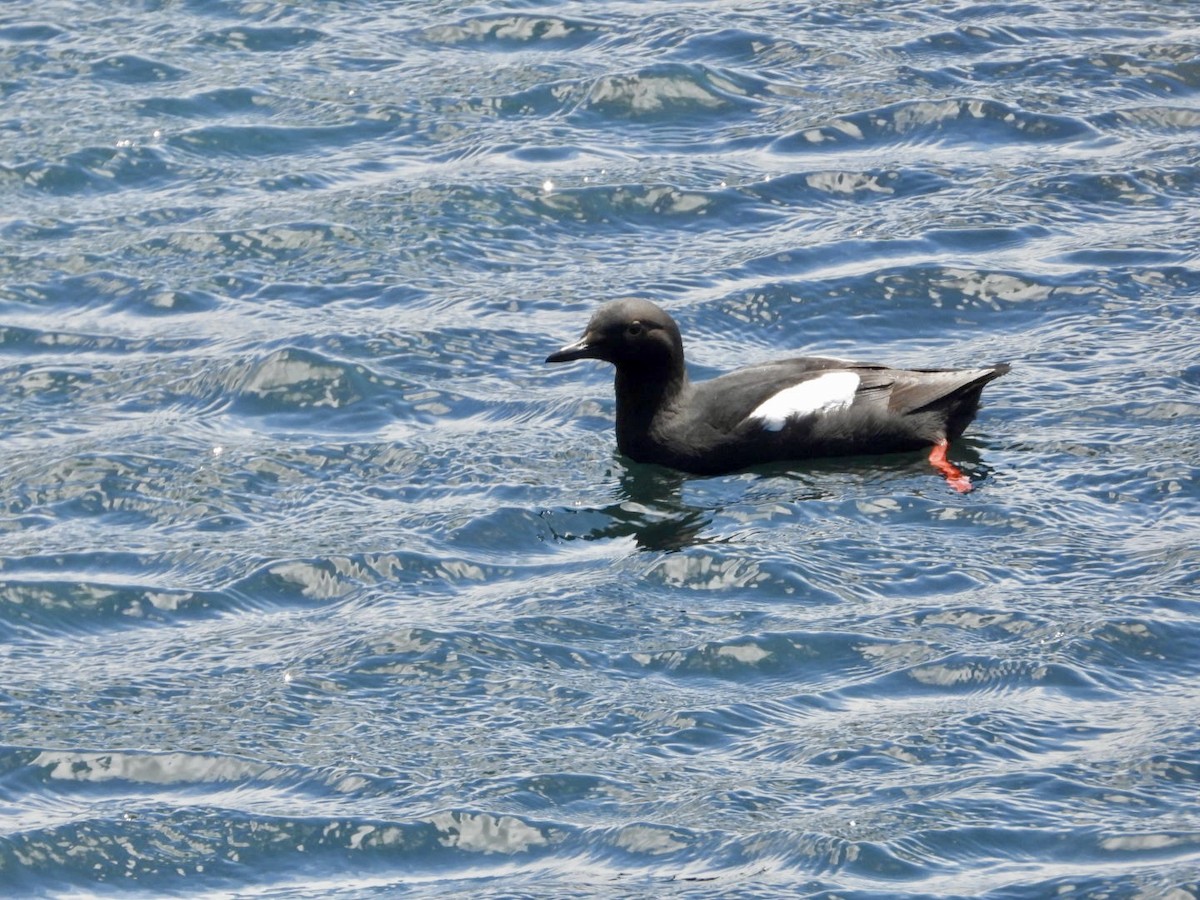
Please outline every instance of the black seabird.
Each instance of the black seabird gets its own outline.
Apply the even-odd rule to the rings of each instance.
[[[582,338],[547,356],[548,364],[590,358],[615,365],[616,431],[619,451],[637,462],[659,464],[695,474],[719,474],[765,463],[821,457],[894,453],[930,448],[929,461],[957,491],[969,491],[972,483],[946,456],[949,443],[959,437],[977,412],[983,387],[1009,370],[1007,363],[968,369],[907,369],[821,357],[793,358],[747,367],[698,384],[688,380],[682,340],[675,320],[657,305],[641,299],[625,299],[605,304],[593,316]]]

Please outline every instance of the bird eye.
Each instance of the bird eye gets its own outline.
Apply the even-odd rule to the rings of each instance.
[[[631,337],[636,337],[642,334],[644,329],[640,322],[631,322],[626,329],[626,334]]]

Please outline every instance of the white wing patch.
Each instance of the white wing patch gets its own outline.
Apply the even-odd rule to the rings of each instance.
[[[859,375],[846,371],[829,372],[787,388],[769,397],[751,412],[747,418],[761,420],[764,429],[770,431],[781,431],[789,418],[847,408],[851,405],[860,382]]]

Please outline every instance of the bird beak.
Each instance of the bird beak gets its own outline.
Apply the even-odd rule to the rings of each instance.
[[[589,358],[599,358],[599,341],[592,336],[590,332],[584,335],[580,340],[565,346],[548,356],[545,361],[549,363],[565,362]]]

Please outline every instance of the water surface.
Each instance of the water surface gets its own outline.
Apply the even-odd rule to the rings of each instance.
[[[1200,20],[1192,3],[1074,3],[554,4],[143,2],[117,6],[55,0],[0,11],[0,886],[19,895],[503,896],[1200,897],[1200,361]],[[789,352],[820,352],[918,365],[1014,364],[953,456],[978,484],[969,496],[953,493],[918,455],[811,463],[703,479],[634,464],[614,453],[611,372],[599,365],[542,366],[606,298],[649,297],[678,317],[696,378]]]

